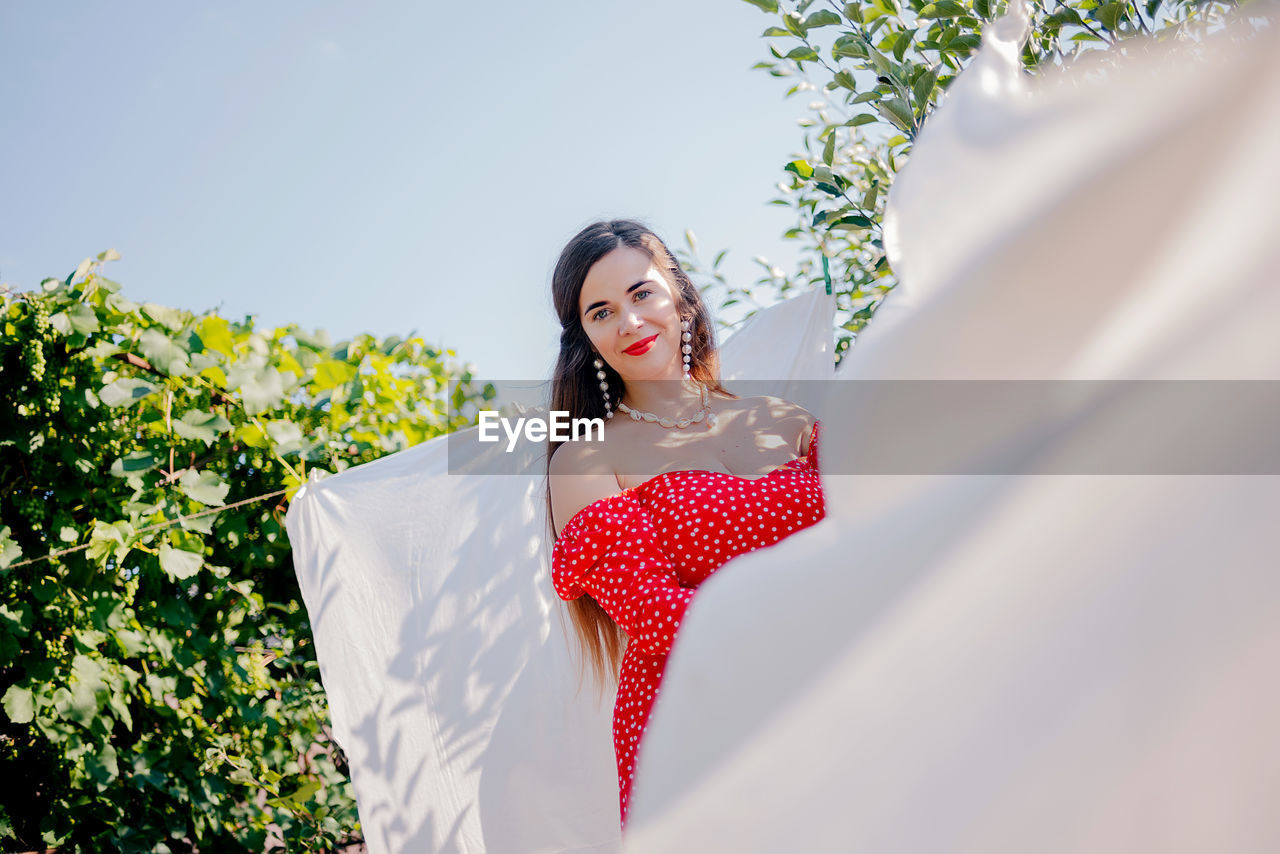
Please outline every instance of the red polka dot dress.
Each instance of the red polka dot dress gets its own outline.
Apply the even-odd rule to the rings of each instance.
[[[552,550],[552,579],[557,594],[566,601],[590,594],[626,632],[629,640],[622,660],[613,718],[613,733],[619,780],[621,822],[625,827],[636,756],[681,619],[698,586],[733,557],[770,545],[822,519],[826,512],[818,465],[819,422],[815,422],[806,455],[756,478],[742,478],[725,473],[696,470],[669,471],[585,507],[566,523]]]

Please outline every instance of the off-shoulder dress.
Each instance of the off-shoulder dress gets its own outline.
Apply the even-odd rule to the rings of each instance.
[[[625,829],[630,793],[635,774],[635,759],[680,622],[698,586],[732,558],[773,544],[825,517],[818,453],[820,424],[815,420],[806,454],[755,479],[702,470],[670,471],[588,505],[570,519],[555,542],[552,557],[552,579],[557,595],[566,601],[590,594],[627,633],[628,643],[622,660],[613,717],[613,733],[618,772],[621,822]]]

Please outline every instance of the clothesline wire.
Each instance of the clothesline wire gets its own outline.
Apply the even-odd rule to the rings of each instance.
[[[183,521],[221,512],[284,494],[288,491],[286,488],[240,500],[223,506],[212,507],[193,513],[184,515],[137,529],[136,534],[141,534],[168,528]],[[16,562],[8,566],[9,570],[58,558],[84,550],[91,546],[92,542],[52,552],[45,555]]]

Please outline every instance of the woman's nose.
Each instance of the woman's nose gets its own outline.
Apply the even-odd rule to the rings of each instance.
[[[622,313],[623,324],[622,328],[624,331],[637,328],[644,324],[636,310],[631,310]]]

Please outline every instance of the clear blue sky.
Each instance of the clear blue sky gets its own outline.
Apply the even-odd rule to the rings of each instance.
[[[114,246],[123,256],[105,270],[135,299],[328,330],[336,340],[361,332],[405,334],[411,330],[473,362],[486,379],[543,379],[550,373],[559,334],[549,299],[549,275],[564,241],[595,218],[640,217],[673,245],[692,228],[705,258],[728,247],[725,269],[737,283],[756,280],[755,254],[790,269],[796,250],[779,235],[793,223],[788,209],[767,205],[788,158],[800,148],[810,92],[783,99],[789,83],[749,67],[769,54],[762,30],[777,21],[741,0],[447,4],[270,2],[166,3],[9,2],[0,6],[0,90],[4,100],[0,139],[0,281],[27,290],[49,275],[64,277],[85,257]]]

